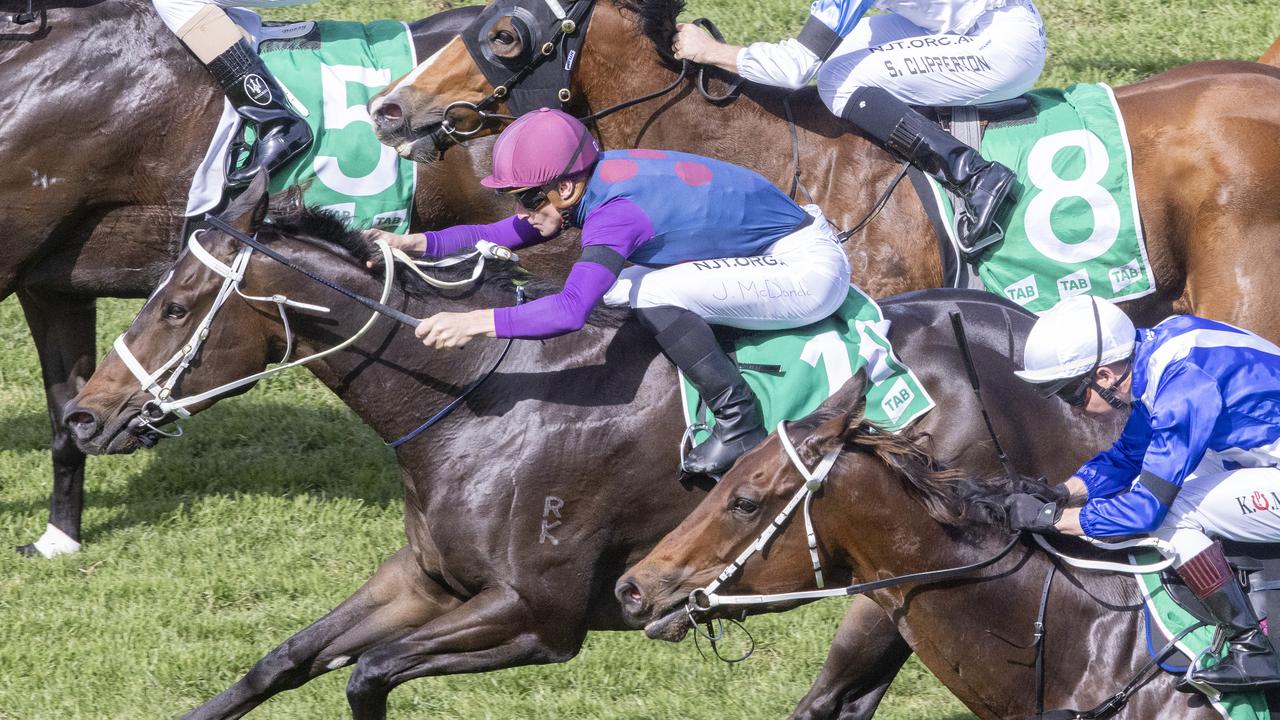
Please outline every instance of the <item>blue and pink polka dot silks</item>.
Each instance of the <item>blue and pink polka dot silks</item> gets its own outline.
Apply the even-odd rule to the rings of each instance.
[[[671,151],[636,149],[603,152],[579,205],[575,208],[574,223],[582,228],[591,211],[612,200],[623,198],[638,207],[652,224],[652,237],[639,245],[626,259],[649,266],[666,266],[685,261],[757,255],[809,219],[805,211],[762,176],[744,168],[702,156]]]

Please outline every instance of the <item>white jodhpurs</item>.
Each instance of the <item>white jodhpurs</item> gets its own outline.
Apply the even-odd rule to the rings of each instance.
[[[1174,500],[1162,524],[1154,534],[1172,545],[1175,553],[1175,566],[1179,566],[1209,547],[1215,537],[1250,543],[1280,543],[1280,467],[1246,468],[1200,475],[1198,471],[1205,466],[1203,462],[1196,474],[1190,476]]]
[[[835,115],[841,115],[851,94],[860,87],[880,87],[908,104],[927,106],[968,105],[1014,98],[1030,90],[1040,75],[1045,62],[1046,44],[1043,23],[1031,0],[1011,0],[1005,6],[987,11],[966,35],[948,33],[934,34],[893,13],[863,18],[816,74],[819,95]]]
[[[710,323],[751,330],[769,330],[799,327],[826,318],[844,302],[849,288],[850,264],[832,228],[816,206],[809,205],[804,207],[814,218],[814,222],[778,240],[759,256],[692,261],[658,269],[639,266],[624,268],[617,281],[604,298],[605,304],[641,307],[672,306],[688,309]]]
[[[177,35],[182,38],[184,28],[206,7],[213,6],[224,8],[236,7],[275,8],[312,2],[315,0],[152,0],[154,6],[164,23]]]

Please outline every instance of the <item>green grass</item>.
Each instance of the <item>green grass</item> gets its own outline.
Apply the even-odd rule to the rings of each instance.
[[[361,584],[379,562],[402,544],[398,481],[392,457],[369,431],[305,373],[275,379],[187,423],[188,437],[133,456],[89,459],[85,551],[52,561],[25,560],[0,548],[0,720],[175,717],[224,688],[268,650],[336,604]],[[392,694],[392,717],[535,718],[771,718],[785,716],[815,676],[844,605],[829,600],[786,615],[755,619],[749,625],[760,644],[754,659],[735,667],[701,659],[689,641],[676,647],[647,641],[638,633],[593,634],[580,657],[565,665],[413,681]],[[1062,85],[1077,81],[1128,82],[1173,65],[1208,58],[1255,58],[1280,32],[1280,4],[1274,0],[1199,0],[1179,3],[1151,0],[1043,0],[1051,51],[1042,84]],[[28,543],[44,528],[50,472],[47,422],[36,359],[15,300],[0,302],[0,543]],[[713,17],[733,41],[781,37],[801,26],[807,2],[698,0],[687,15]],[[914,660],[892,688],[882,718],[949,720],[970,717]],[[350,670],[341,670],[269,702],[252,717],[307,719],[344,716],[343,690]],[[416,17],[444,5],[331,0],[300,12],[341,18]],[[136,310],[135,302],[102,302],[99,348],[106,348]]]

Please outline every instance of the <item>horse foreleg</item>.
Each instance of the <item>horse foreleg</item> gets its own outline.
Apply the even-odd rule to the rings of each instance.
[[[453,611],[428,623],[411,634],[371,649],[361,656],[348,684],[347,696],[355,720],[381,720],[386,717],[387,696],[393,688],[411,679],[432,675],[491,671],[521,665],[564,662],[576,655],[585,636],[585,623],[563,607],[555,608],[536,606],[511,587],[495,586],[484,590]]]
[[[350,664],[369,648],[406,633],[461,603],[423,572],[407,546],[384,562],[371,579],[354,594],[322,618],[287,640],[264,657],[237,683],[185,716],[184,720],[238,719],[274,695],[300,686],[320,675]]]
[[[17,293],[40,359],[48,412],[52,428],[52,458],[54,479],[47,529],[38,541],[15,548],[26,556],[42,555],[48,557],[77,552],[80,545],[83,502],[85,455],[78,449],[63,422],[63,409],[93,372],[96,360],[95,336],[96,312],[94,299],[64,296],[23,289]]]
[[[860,720],[871,718],[892,681],[912,651],[884,610],[866,597],[858,596],[842,621],[819,676],[812,687],[791,715],[792,720],[817,720],[821,719]]]

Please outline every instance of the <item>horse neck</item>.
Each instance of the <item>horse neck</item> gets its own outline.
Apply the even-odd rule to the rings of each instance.
[[[980,715],[1001,717],[1019,714],[1031,700],[1034,681],[1034,650],[1021,648],[1032,638],[1042,588],[1052,564],[1046,555],[1023,542],[997,563],[973,574],[989,581],[954,580],[937,587],[907,585],[878,591],[871,596],[898,621],[899,629],[924,662],[963,702]],[[894,577],[916,572],[959,567],[994,556],[1010,539],[1002,529],[948,526],[929,516],[921,502],[905,489],[894,473],[881,472],[849,476],[836,484],[831,503],[814,522],[820,528],[832,528],[826,541],[841,549],[854,576],[863,579]],[[1055,578],[1049,608],[1050,666],[1091,673],[1099,681],[1082,687],[1050,674],[1047,698],[1052,707],[1090,706],[1120,687],[1143,663],[1139,612],[1118,612],[1117,606],[1135,607],[1136,589],[1120,576],[1067,571]],[[1151,692],[1166,692],[1164,685]]]

